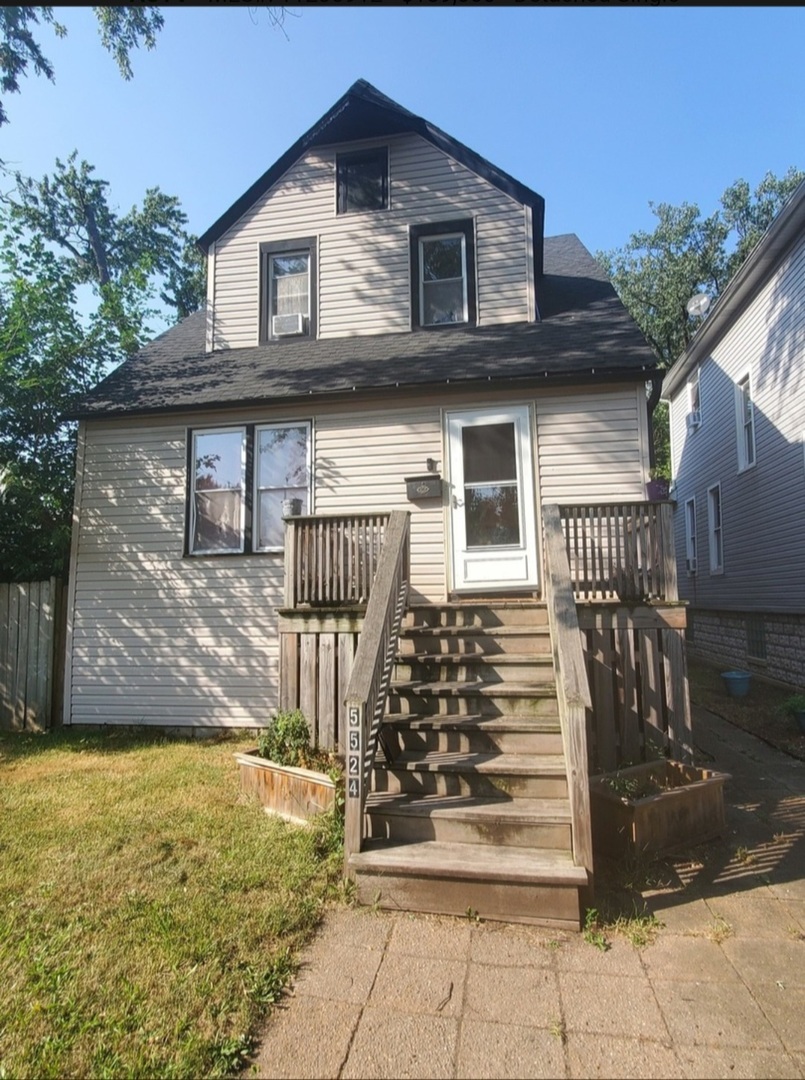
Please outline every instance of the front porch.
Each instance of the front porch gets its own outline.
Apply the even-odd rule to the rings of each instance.
[[[346,855],[348,873],[358,879],[359,895],[396,907],[464,913],[468,906],[489,917],[577,927],[593,889],[588,775],[666,754],[684,761],[692,754],[683,638],[686,610],[677,597],[669,502],[613,505],[542,506],[542,588],[539,600],[455,601],[428,605],[410,601],[410,512],[382,514],[292,518],[287,521],[285,606],[280,611],[280,707],[303,710],[320,745],[341,750],[347,766]]]

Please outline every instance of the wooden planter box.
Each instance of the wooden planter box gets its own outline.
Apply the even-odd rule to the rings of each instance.
[[[592,822],[594,846],[603,853],[611,855],[656,855],[683,846],[711,840],[725,832],[725,818],[723,786],[730,774],[699,768],[670,760],[661,760],[619,770],[615,773],[593,777],[590,781]],[[658,792],[641,797],[631,797],[617,792],[608,781],[623,783],[636,782],[641,786],[661,788]]]
[[[336,784],[328,775],[304,769],[279,765],[254,753],[235,753],[239,767],[241,788],[245,792],[255,794],[267,812],[276,814],[291,822],[302,823],[310,820],[318,814],[333,808],[336,800]]]

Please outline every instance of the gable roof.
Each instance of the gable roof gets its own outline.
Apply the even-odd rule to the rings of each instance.
[[[616,378],[646,380],[656,371],[656,359],[598,263],[573,234],[546,239],[545,274],[540,283],[541,322],[348,337],[277,342],[266,345],[205,353],[205,311],[199,311],[158,337],[99,384],[70,414],[72,419],[271,404],[406,389],[509,384],[512,380],[585,382]]]
[[[205,253],[262,195],[266,193],[305,152],[314,146],[408,133],[417,134],[510,196],[533,209],[536,273],[541,273],[541,242],[544,219],[544,198],[487,160],[425,119],[414,114],[383,94],[365,80],[359,78],[330,109],[277,160],[196,242]]]
[[[666,400],[685,384],[690,373],[711,351],[777,268],[793,244],[805,231],[805,181],[802,181],[791,195],[749,255],[741,265],[702,323],[687,349],[672,366],[663,383],[662,396]]]

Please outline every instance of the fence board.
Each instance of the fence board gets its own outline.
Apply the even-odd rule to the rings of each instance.
[[[53,723],[57,713],[54,703],[54,695],[62,683],[64,654],[62,621],[65,613],[64,605],[59,603],[63,587],[56,579],[41,582],[0,584],[0,730],[44,731]]]

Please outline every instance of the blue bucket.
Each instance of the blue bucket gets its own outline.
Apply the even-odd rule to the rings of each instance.
[[[730,695],[734,697],[744,697],[748,694],[751,682],[752,673],[745,671],[730,671],[721,673],[721,677],[725,684]]]

